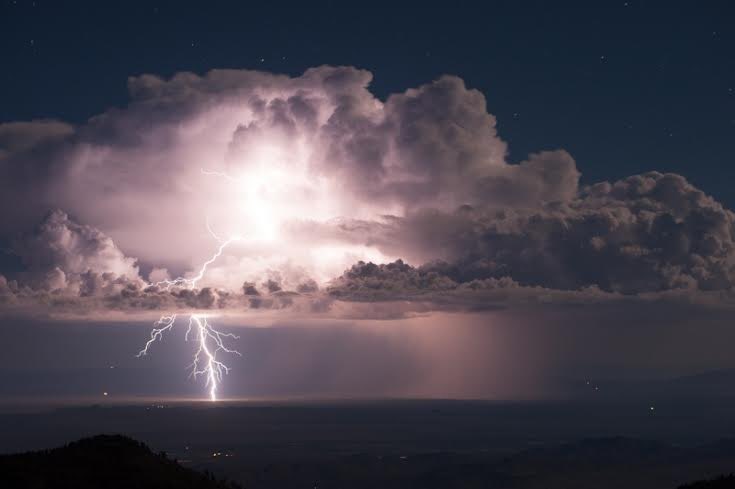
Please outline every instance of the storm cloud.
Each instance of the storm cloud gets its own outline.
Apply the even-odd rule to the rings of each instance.
[[[452,75],[380,100],[369,91],[372,74],[358,68],[322,66],[295,77],[246,70],[214,70],[203,76],[182,72],[167,80],[148,74],[129,79],[130,102],[127,107],[110,109],[78,126],[50,120],[0,124],[0,237],[23,267],[0,275],[0,296],[6,304],[43,303],[51,308],[83,303],[92,308],[160,310],[165,308],[274,309],[298,307],[310,312],[330,310],[336,302],[418,300],[440,307],[457,304],[475,308],[519,300],[576,302],[643,299],[654,295],[699,297],[729,305],[735,283],[735,215],[678,174],[653,172],[580,187],[581,174],[573,157],[562,149],[540,151],[519,162],[509,162],[507,144],[499,136],[483,95]],[[196,290],[162,288],[155,283],[170,276],[191,276],[212,254],[222,236],[239,238],[210,267]]]

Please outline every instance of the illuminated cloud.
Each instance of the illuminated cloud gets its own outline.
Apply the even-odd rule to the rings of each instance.
[[[0,295],[6,303],[40,302],[52,309],[67,307],[146,310],[182,308],[235,310],[297,308],[307,311],[341,310],[339,302],[407,300],[475,308],[516,301],[607,301],[671,294],[718,294],[727,303],[735,284],[735,215],[678,175],[653,172],[581,188],[576,161],[564,150],[542,151],[518,163],[507,161],[507,145],[497,134],[495,117],[488,113],[483,95],[451,75],[379,101],[368,89],[372,74],[355,68],[322,66],[294,78],[256,71],[214,70],[203,76],[182,72],[167,80],[148,74],[129,79],[131,102],[126,108],[108,110],[77,127],[53,120],[0,125],[0,232],[24,266],[23,272],[3,274]],[[194,290],[170,290],[153,284],[176,276],[191,278],[224,239],[237,238],[209,268]]]
[[[63,211],[55,210],[50,212],[34,232],[16,240],[13,250],[25,266],[25,270],[19,274],[19,282],[30,289],[68,296],[92,296],[116,294],[130,284],[142,284],[134,259],[127,257],[118,249],[110,238],[96,228],[74,222]]]

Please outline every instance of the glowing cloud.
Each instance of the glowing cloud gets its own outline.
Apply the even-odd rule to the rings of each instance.
[[[88,300],[87,309],[139,309],[172,312],[207,309],[234,310],[291,307],[303,296],[318,296],[312,303],[320,311],[336,300],[380,300],[431,295],[433,305],[441,301],[486,300],[487,294],[554,297],[581,294],[591,298],[664,294],[711,294],[729,298],[735,288],[735,215],[679,175],[654,172],[581,187],[576,161],[564,150],[537,152],[521,162],[508,161],[507,144],[497,134],[495,117],[488,112],[483,94],[450,75],[380,100],[369,91],[372,74],[354,67],[320,66],[295,77],[245,70],[214,70],[206,74],[179,73],[168,80],[147,74],[129,79],[131,102],[126,108],[108,110],[76,128],[57,121],[0,124],[0,205],[18,211],[0,214],[0,226],[25,269],[0,281],[0,298],[10,305],[32,300],[56,310]],[[211,236],[220,243],[213,256]],[[44,219],[51,208],[63,209]]]

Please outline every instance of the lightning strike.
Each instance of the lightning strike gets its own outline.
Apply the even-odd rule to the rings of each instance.
[[[220,244],[217,250],[210,259],[204,262],[198,273],[193,277],[189,278],[181,277],[171,280],[163,280],[152,284],[158,287],[162,287],[169,291],[173,287],[178,287],[192,289],[196,288],[197,284],[204,276],[207,270],[208,266],[215,262],[229,245],[242,239],[237,235],[226,240],[222,240],[215,234],[210,229],[210,233]]]
[[[225,344],[225,338],[240,339],[232,333],[224,333],[215,329],[208,320],[209,315],[192,313],[188,317],[188,326],[185,336],[185,341],[189,341],[190,336],[196,342],[197,346],[193,361],[189,366],[191,376],[195,381],[198,376],[205,376],[205,386],[209,388],[209,396],[211,401],[217,401],[217,389],[225,374],[229,373],[230,368],[216,357],[221,352],[241,356],[239,351],[228,348]],[[170,290],[175,287],[192,290],[196,288],[198,281],[204,277],[208,267],[218,259],[227,247],[242,238],[236,236],[223,240],[214,233],[207,221],[207,228],[212,236],[219,242],[219,246],[214,254],[208,260],[204,262],[196,275],[190,278],[181,277],[171,280],[165,280],[150,284]],[[147,342],[136,356],[141,357],[147,355],[152,344],[158,340],[162,340],[164,333],[173,329],[177,319],[177,314],[162,315],[154,324]]]
[[[272,154],[264,151],[262,160],[255,163],[241,174],[233,174],[201,168],[201,174],[221,179],[228,183],[228,191],[236,194],[237,226],[248,228],[248,243],[267,244],[275,243],[281,234],[283,223],[303,213],[303,201],[290,198],[294,195],[304,195],[304,189],[309,190],[308,195],[315,195],[310,191],[318,189],[317,195],[328,195],[324,181],[314,181],[312,175],[283,167]],[[230,369],[218,358],[218,354],[241,354],[235,350],[228,348],[225,343],[227,339],[238,339],[235,335],[221,332],[214,328],[205,314],[189,313],[185,339],[196,342],[197,348],[189,368],[194,380],[203,375],[211,401],[216,401],[218,387]],[[183,289],[196,290],[212,264],[220,258],[228,247],[244,239],[238,235],[232,235],[226,238],[214,231],[207,217],[206,229],[218,245],[214,253],[201,266],[196,274],[158,281],[149,285],[169,291]],[[148,340],[137,356],[145,356],[156,341],[160,341],[166,333],[173,329],[177,319],[177,314],[162,315],[154,324]],[[312,208],[310,214],[317,218],[327,220],[338,214],[328,201],[311,201]],[[320,263],[335,262],[337,258],[346,254],[347,250],[330,247],[321,247],[315,251],[315,260]],[[385,262],[382,256],[370,259]]]
[[[225,172],[221,172],[206,170],[202,168],[203,169],[200,169],[202,174],[204,175],[211,176],[216,176],[222,178],[224,178],[232,182],[236,182],[238,180]]]
[[[229,373],[230,368],[222,362],[217,359],[217,353],[221,351],[242,356],[238,351],[227,348],[224,343],[223,338],[229,337],[235,339],[240,338],[232,333],[223,333],[214,329],[208,321],[206,315],[190,315],[189,324],[185,338],[187,342],[193,326],[197,332],[198,349],[190,366],[191,370],[191,375],[195,380],[198,375],[204,375],[206,379],[205,385],[209,388],[210,398],[213,402],[217,400],[216,393],[218,384],[222,381],[223,375]],[[210,340],[214,347],[213,351],[209,345]]]

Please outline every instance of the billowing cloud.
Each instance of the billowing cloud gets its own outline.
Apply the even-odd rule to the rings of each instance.
[[[52,291],[69,289],[73,292],[82,295],[92,295],[99,286],[106,282],[139,280],[139,272],[134,259],[125,256],[107,235],[94,227],[80,224],[71,220],[67,214],[58,209],[49,213],[35,232],[15,242],[14,250],[26,266],[26,270],[22,275],[22,281],[33,287]]]
[[[13,281],[0,274],[0,301],[9,310],[17,313],[29,308],[39,314],[59,312],[78,313],[91,312],[98,313],[102,310],[133,311],[239,309],[256,308],[280,309],[294,305],[302,294],[317,292],[319,287],[312,281],[302,284],[298,293],[282,291],[278,281],[271,279],[257,287],[253,284],[245,284],[242,294],[214,287],[167,287],[161,283],[169,278],[165,270],[155,269],[149,274],[150,282],[141,278],[136,260],[123,254],[108,235],[91,226],[79,224],[62,211],[57,209],[48,214],[40,225],[32,232],[16,240],[13,250],[26,267]],[[241,296],[254,295],[259,296],[256,303]]]
[[[596,286],[605,291],[632,294],[679,289],[702,290],[731,290],[735,284],[735,215],[678,175],[652,172],[609,184],[605,182],[582,189],[573,200],[546,204],[537,208],[505,208],[464,206],[453,212],[444,212],[434,209],[422,209],[373,230],[388,253],[417,257],[419,262],[432,262],[427,267],[459,283],[485,279],[508,277],[525,285],[567,290]]]
[[[52,305],[86,302],[90,308],[148,309],[185,308],[234,310],[300,307],[317,312],[337,308],[334,302],[407,300],[478,307],[515,301],[599,301],[701,293],[728,303],[735,284],[735,215],[679,175],[654,172],[582,187],[576,162],[565,150],[538,151],[519,163],[508,161],[507,145],[497,134],[495,117],[488,112],[483,94],[450,75],[379,101],[368,89],[373,75],[357,68],[322,66],[295,77],[245,70],[214,70],[203,76],[182,72],[167,80],[148,74],[129,79],[131,102],[126,108],[111,109],[76,127],[55,120],[0,124],[0,228],[0,239],[11,243],[25,270],[2,277],[0,292],[6,303],[32,299]],[[228,242],[192,290],[155,285],[174,276],[193,277],[221,244]]]

